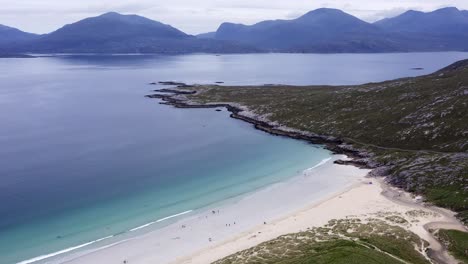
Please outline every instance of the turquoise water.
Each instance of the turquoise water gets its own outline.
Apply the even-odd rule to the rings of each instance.
[[[275,83],[302,84],[348,84],[369,82],[428,73],[457,60],[468,57],[466,53],[417,53],[413,54],[298,55],[288,54],[233,55],[143,56],[70,56],[0,60],[0,198],[0,263],[13,263],[76,246],[111,235],[126,236],[129,230],[169,216],[200,208],[284,180],[330,156],[329,152],[303,142],[268,135],[253,129],[250,125],[228,118],[228,112],[216,112],[212,109],[183,110],[157,104],[157,100],[152,100],[142,97],[158,87],[148,86],[149,82],[167,80],[201,83],[223,81],[229,84],[252,84]],[[156,223],[155,227],[170,223],[171,219]],[[423,67],[424,71],[412,71],[413,67]]]

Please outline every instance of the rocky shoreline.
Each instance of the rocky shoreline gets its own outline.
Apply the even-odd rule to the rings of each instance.
[[[330,136],[324,136],[277,126],[271,122],[259,120],[254,117],[250,117],[240,114],[246,110],[229,103],[201,104],[195,104],[189,101],[184,95],[196,94],[197,90],[181,90],[177,88],[195,88],[195,85],[188,85],[184,83],[174,82],[159,82],[160,85],[164,85],[175,86],[175,88],[166,88],[155,90],[156,94],[146,95],[147,98],[158,99],[162,100],[161,104],[169,105],[178,108],[225,108],[231,113],[230,117],[236,119],[252,124],[254,128],[276,136],[282,136],[296,139],[306,141],[312,144],[322,145],[334,154],[343,154],[351,158],[350,160],[339,160],[335,161],[336,164],[347,165],[353,165],[361,168],[372,169],[370,176],[385,176],[387,168],[372,159],[372,153],[355,148],[349,143],[342,139]],[[155,83],[150,83],[154,85]]]

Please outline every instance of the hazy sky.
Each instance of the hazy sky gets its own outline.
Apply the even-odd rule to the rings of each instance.
[[[321,7],[337,8],[370,22],[386,17],[397,15],[409,9],[425,11],[431,11],[440,7],[455,6],[461,9],[468,9],[468,0],[317,0],[190,0],[81,0],[77,1],[63,0],[0,0],[0,24],[16,27],[22,30],[37,33],[47,33],[55,30],[65,24],[74,22],[89,16],[95,16],[110,11],[114,11],[129,14],[137,14],[172,25],[188,33],[193,34],[215,30],[221,23],[225,21],[249,24],[268,19],[289,19],[297,17],[306,12]]]

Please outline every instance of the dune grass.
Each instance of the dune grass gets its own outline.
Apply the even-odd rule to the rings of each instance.
[[[455,230],[447,230],[441,229],[438,233],[439,238],[447,247],[451,254],[463,263],[468,263],[468,233]]]
[[[239,252],[214,263],[219,264],[280,264],[323,263],[346,264],[361,263],[378,264],[409,263],[420,264],[429,263],[420,252],[415,249],[426,243],[415,235],[398,226],[376,219],[368,219],[365,224],[358,219],[331,220],[328,225],[324,227],[314,228],[304,232],[282,236],[249,249]]]

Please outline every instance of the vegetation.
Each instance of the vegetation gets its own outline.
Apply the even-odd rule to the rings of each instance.
[[[392,264],[411,263],[429,263],[425,257],[416,249],[425,243],[415,235],[399,227],[378,219],[370,219],[364,224],[358,219],[345,219],[343,220],[332,220],[325,227],[315,228],[299,233],[286,235],[240,252],[214,263],[217,264],[235,264],[239,263],[246,264],[262,264],[275,263],[288,264],[311,263],[384,263]]]
[[[442,230],[444,229],[438,231],[438,237],[453,255],[458,259],[464,263],[468,263],[468,233],[455,230]]]

